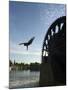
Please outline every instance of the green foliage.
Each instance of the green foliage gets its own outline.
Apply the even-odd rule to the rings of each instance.
[[[34,63],[30,63],[30,70],[33,71],[39,71],[40,69],[40,64],[36,62]]]
[[[12,62],[13,61],[9,60],[9,66],[12,66]]]
[[[17,71],[18,70],[26,70],[35,71],[39,71],[40,69],[40,64],[36,62],[34,63],[27,64],[14,62],[14,63],[13,65],[10,59],[9,63],[10,61],[10,66],[14,65]]]

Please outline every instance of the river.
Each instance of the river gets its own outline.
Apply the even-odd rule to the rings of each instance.
[[[31,87],[29,88],[33,87],[37,87],[39,84],[39,78],[40,72],[39,71],[35,71],[26,70],[22,71],[10,71],[9,76],[9,88],[28,88]]]

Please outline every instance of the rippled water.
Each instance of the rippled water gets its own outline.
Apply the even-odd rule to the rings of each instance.
[[[40,72],[38,71],[34,72],[36,71],[32,71],[32,72],[29,70],[26,70],[22,71],[10,71],[9,76],[9,88],[22,88],[33,87],[37,87],[39,82],[39,78]]]

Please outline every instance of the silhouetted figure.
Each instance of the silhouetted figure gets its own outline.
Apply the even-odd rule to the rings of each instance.
[[[31,45],[35,37],[32,37],[29,41],[24,43],[20,43],[19,45],[23,45],[22,44],[27,47],[27,51],[28,49],[28,45],[29,47],[30,43]]]

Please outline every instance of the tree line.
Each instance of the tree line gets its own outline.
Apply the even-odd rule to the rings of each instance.
[[[28,64],[22,63],[18,63],[14,61],[14,62],[13,64],[11,60],[9,60],[9,66],[12,67],[10,66],[16,67],[12,69],[21,70],[26,70],[35,71],[39,71],[40,69],[40,63],[37,62]]]

